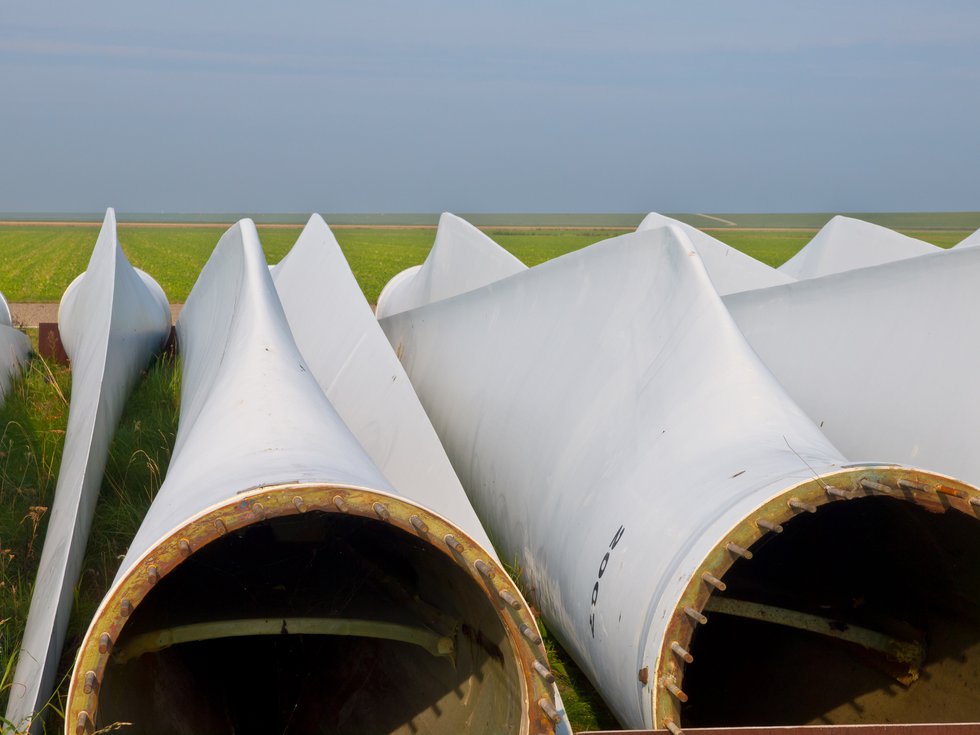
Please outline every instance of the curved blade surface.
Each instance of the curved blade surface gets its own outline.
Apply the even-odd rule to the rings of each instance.
[[[915,239],[881,226],[844,216],[835,216],[794,256],[778,268],[779,272],[797,279],[807,279],[937,252],[939,248],[923,241]]]
[[[845,459],[786,394],[738,332],[688,237],[674,226],[617,237],[460,296],[384,319],[381,324],[400,357],[467,491],[505,558],[515,558],[546,620],[626,727],[652,726],[651,688],[637,682],[637,671],[657,659],[668,622],[692,573],[718,541],[749,512],[797,483],[834,469]]]
[[[6,396],[13,378],[27,363],[32,349],[30,339],[26,334],[13,327],[9,307],[5,297],[0,293],[0,402]]]
[[[980,392],[976,388],[976,365],[980,364],[980,332],[974,322],[980,306],[980,251],[969,247],[798,282],[790,285],[727,296],[725,302],[743,334],[781,384],[836,445],[850,457],[857,459],[888,457],[891,461],[916,464],[980,484],[980,456],[975,450],[980,431]]]
[[[377,307],[377,319],[466,292],[525,270],[527,266],[473,225],[450,213],[443,213],[440,218],[433,247],[423,265],[405,270],[389,282],[379,296]]]
[[[313,214],[290,253],[272,269],[273,279],[296,344],[320,386],[338,414],[388,480],[404,494],[454,521],[489,549],[493,549],[403,369],[367,303],[332,232],[321,216]]]
[[[980,245],[980,229],[979,229],[953,247],[955,248],[965,248]]]
[[[649,230],[667,226],[675,226],[685,233],[701,258],[706,269],[719,294],[723,295],[751,289],[761,288],[791,282],[794,278],[771,267],[722,242],[702,231],[686,223],[659,214],[651,211],[638,226],[637,231]]]
[[[59,475],[23,640],[8,703],[6,719],[15,724],[25,723],[42,708],[53,692],[55,671],[59,660],[73,600],[73,590],[79,576],[110,443],[127,398],[153,354],[162,347],[170,331],[170,309],[160,287],[148,288],[146,280],[128,262],[117,240],[114,210],[108,210],[86,272],[70,285],[59,310],[59,325],[65,349],[71,359],[72,387],[67,430]]]

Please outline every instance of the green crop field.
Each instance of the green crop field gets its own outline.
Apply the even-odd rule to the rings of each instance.
[[[23,628],[60,464],[71,386],[70,370],[35,358],[0,407],[0,673],[0,707],[4,706],[17,647]],[[75,649],[166,472],[176,434],[180,379],[179,362],[163,357],[152,366],[129,401],[112,446],[60,668],[62,687],[50,704],[46,732],[61,732],[60,712]],[[98,232],[98,225],[0,225],[0,288],[11,302],[57,301],[70,281],[84,269]],[[174,226],[120,224],[119,237],[131,261],[157,278],[173,302],[183,302],[222,232],[222,228],[197,224]],[[350,227],[335,232],[368,301],[373,302],[388,279],[403,269],[423,261],[434,239],[434,228]],[[757,219],[763,215],[718,215],[744,219],[737,228],[687,215],[683,218],[710,228],[712,235],[771,265],[779,265],[805,244],[827,218],[822,215],[771,215],[769,228]],[[487,234],[530,266],[624,232],[617,220],[602,229],[587,214],[564,229],[546,226],[543,214],[535,226],[519,222],[487,222]],[[574,729],[613,728],[618,726],[585,678],[550,635],[545,640]],[[908,221],[915,227],[904,232],[944,247],[954,245],[980,224],[975,214],[945,218],[946,227],[930,227],[937,222],[894,215],[897,223]],[[276,263],[289,250],[301,230],[298,224],[259,227],[268,262]],[[756,229],[743,228],[742,222],[751,222]]]
[[[10,302],[58,301],[70,281],[84,270],[98,233],[98,226],[4,225],[0,227],[0,290]],[[161,285],[172,302],[183,302],[222,233],[222,229],[208,226],[170,227],[119,225],[119,238],[125,252],[133,264],[151,274]],[[357,279],[369,301],[375,302],[382,287],[396,273],[425,259],[434,239],[434,229],[353,229],[337,229],[336,235]],[[600,230],[517,230],[501,229],[488,231],[491,236],[530,266],[619,233]],[[269,262],[276,263],[288,252],[300,232],[301,227],[260,227],[260,237]]]
[[[33,224],[29,225],[0,225],[0,290],[10,302],[57,302],[72,279],[84,270],[99,230],[97,225],[70,225]],[[119,238],[130,261],[156,278],[172,302],[183,302],[220,236],[221,227],[196,225],[167,226],[124,224],[119,226]],[[334,232],[368,301],[374,303],[385,283],[399,271],[423,261],[433,242],[434,228],[349,227]],[[487,234],[530,266],[629,230],[620,229],[536,228],[486,227]],[[746,229],[718,227],[709,229],[713,236],[769,264],[777,266],[789,258],[815,234],[815,229]],[[300,232],[300,226],[259,226],[261,239],[269,262],[274,264],[286,254]],[[967,236],[971,229],[925,229],[904,231],[910,235],[946,248]],[[687,215],[684,219],[693,220],[698,215]]]

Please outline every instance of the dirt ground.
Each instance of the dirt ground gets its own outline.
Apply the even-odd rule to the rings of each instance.
[[[13,302],[9,304],[14,326],[37,327],[40,323],[57,322],[57,318],[59,303]],[[183,306],[179,303],[169,305],[174,323]]]

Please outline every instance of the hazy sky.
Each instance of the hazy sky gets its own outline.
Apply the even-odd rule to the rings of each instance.
[[[745,1],[524,2],[249,2],[0,2],[0,211],[96,211],[111,205],[123,212],[327,212],[492,211],[677,212],[932,210],[980,210],[980,2]]]

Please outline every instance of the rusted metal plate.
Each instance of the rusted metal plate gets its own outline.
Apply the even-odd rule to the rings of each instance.
[[[63,344],[61,340],[57,322],[45,322],[39,324],[38,349],[41,356],[45,359],[49,361],[64,365],[68,364],[69,360]]]
[[[686,728],[682,731],[687,735],[966,735],[980,732],[980,724],[972,723],[923,723],[917,724],[827,725],[803,726],[736,727],[728,728]],[[670,735],[667,729],[653,730],[582,731],[577,735]]]

